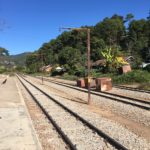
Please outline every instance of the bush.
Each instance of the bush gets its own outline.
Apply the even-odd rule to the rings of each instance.
[[[0,66],[0,73],[3,73],[7,71],[7,70],[4,66]]]
[[[14,69],[16,70],[14,71],[25,72],[25,67],[23,66],[18,66]]]
[[[76,66],[74,75],[80,77],[84,77],[85,75],[85,67],[84,67],[80,65],[79,65],[77,66]]]
[[[64,75],[60,77],[63,79],[70,80],[77,80],[79,78],[77,76],[73,75],[69,75],[68,73],[64,73]]]
[[[143,69],[145,70],[149,72],[150,72],[150,65],[148,65]]]
[[[59,71],[53,70],[51,72],[51,76],[63,75],[65,73],[63,71],[57,72]]]
[[[116,76],[113,76],[113,82],[118,84],[121,83],[121,84],[126,83],[146,83],[150,82],[150,74],[146,71],[138,70],[137,70],[124,74]]]

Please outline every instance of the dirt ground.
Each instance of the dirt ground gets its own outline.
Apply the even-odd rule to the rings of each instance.
[[[24,100],[19,89],[16,81],[16,77],[8,77],[6,83],[2,84],[2,83],[6,78],[6,76],[1,76],[0,74],[0,150],[40,150],[41,148],[40,144],[39,143],[34,129],[31,122],[27,109],[25,105]]]

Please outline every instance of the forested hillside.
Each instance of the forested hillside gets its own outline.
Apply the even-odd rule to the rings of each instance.
[[[109,18],[107,17],[93,26],[82,26],[87,27],[91,29],[91,59],[93,62],[100,59],[103,59],[101,52],[105,49],[111,47],[113,51],[122,56],[128,56],[133,55],[136,60],[135,66],[137,66],[143,61],[150,59],[150,13],[146,19],[135,20],[133,14],[128,14],[125,16],[121,16],[116,14]],[[56,38],[52,40],[47,43],[43,43],[43,45],[36,51],[27,57],[26,64],[29,70],[33,72],[38,70],[38,69],[42,64],[42,58],[45,65],[51,64],[54,65],[58,64],[65,67],[69,74],[77,74],[81,75],[85,67],[86,57],[86,42],[87,38],[86,32],[82,31],[73,31],[65,31]]]
[[[13,66],[11,67],[16,66],[25,66],[26,59],[27,55],[31,54],[28,52],[23,53],[14,55],[9,55],[9,51],[4,48],[0,47],[0,65],[2,65],[7,67],[8,65],[9,67]]]
[[[15,62],[16,65],[25,66],[26,58],[30,53],[31,52],[25,52],[20,54],[14,55],[10,55],[10,59],[14,62]]]

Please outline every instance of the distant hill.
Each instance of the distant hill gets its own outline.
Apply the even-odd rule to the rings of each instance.
[[[19,65],[23,65],[24,66],[25,65],[26,57],[26,56],[30,54],[32,52],[27,52],[23,53],[15,55],[10,55],[10,56],[11,62],[12,60],[15,64]]]
[[[24,66],[25,65],[26,57],[26,56],[30,54],[30,52],[24,52],[26,53],[17,54],[17,55],[3,56],[0,57],[0,65],[8,66],[8,65],[12,66],[19,65]]]

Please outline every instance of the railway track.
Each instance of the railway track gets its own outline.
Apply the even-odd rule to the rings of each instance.
[[[96,92],[95,90],[91,90],[91,94],[99,96],[110,99],[111,100],[123,103],[129,105],[131,105],[137,107],[141,109],[148,110],[149,112],[150,108],[150,101],[147,101],[140,99],[130,97],[116,94],[112,93],[104,92]],[[72,85],[64,83],[58,82],[53,80],[45,79],[44,77],[44,80],[58,85],[70,88],[83,92],[87,93],[88,92],[87,89],[82,88],[78,87],[77,87],[74,85]],[[39,79],[41,78],[37,77],[35,77]],[[34,76],[33,78],[35,78]]]
[[[71,110],[58,101],[53,97],[46,93],[38,87],[36,86],[32,83],[20,76],[17,76],[20,81],[25,88],[29,93],[41,109],[43,112],[53,125],[61,136],[66,144],[67,144],[69,148],[74,150],[77,149],[118,149],[127,150],[127,148],[119,143],[99,129],[97,128],[89,122],[87,121],[76,113]]]
[[[114,87],[127,90],[136,91],[140,92],[144,93],[142,92],[150,94],[150,90],[144,90],[136,88],[123,86],[118,85],[114,85]]]

